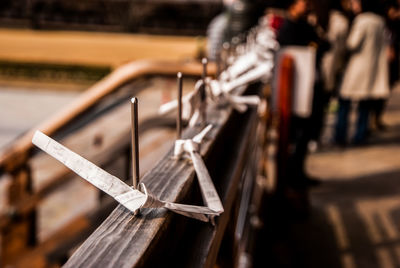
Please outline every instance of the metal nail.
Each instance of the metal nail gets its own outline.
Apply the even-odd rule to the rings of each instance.
[[[182,73],[180,72],[178,72],[177,77],[177,82],[178,92],[177,99],[178,103],[177,122],[176,121],[177,127],[177,139],[181,139],[182,131]]]
[[[202,61],[203,69],[202,78],[204,81],[207,75],[207,65],[208,61],[207,58],[203,58]]]
[[[139,149],[138,128],[138,99],[135,97],[131,99],[131,133],[132,155],[132,169],[133,183],[133,187],[136,189],[138,185],[140,176],[139,163]]]
[[[204,125],[206,124],[206,84],[207,70],[207,66],[208,60],[205,58],[203,58],[202,61],[203,69],[202,78],[203,84],[200,90],[201,105],[200,110],[202,120],[201,124]]]

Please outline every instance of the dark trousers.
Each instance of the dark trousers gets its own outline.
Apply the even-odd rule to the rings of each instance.
[[[339,108],[337,117],[335,138],[335,142],[339,144],[345,144],[347,140],[348,125],[348,121],[351,105],[351,101],[346,99],[339,99]],[[360,144],[364,143],[367,137],[368,129],[368,123],[371,101],[369,100],[363,100],[358,102],[358,115],[356,127],[356,131],[355,135],[353,139],[353,143]]]
[[[321,88],[317,89],[317,87],[314,92],[313,104],[311,118],[310,117],[311,122],[310,124],[311,130],[310,137],[312,140],[319,141],[320,139],[324,124],[324,121],[326,113],[325,111],[328,106],[331,95],[331,93],[324,90],[321,85]]]
[[[305,169],[305,161],[308,149],[308,142],[310,141],[312,130],[310,118],[303,118],[295,116],[291,116],[290,135],[290,139],[289,156],[287,170],[288,184],[295,187],[299,186],[303,186],[306,184],[304,182],[306,178]]]
[[[386,99],[378,99],[374,100],[371,100],[371,115],[370,115],[377,125],[382,124],[382,115],[385,107],[386,101]]]

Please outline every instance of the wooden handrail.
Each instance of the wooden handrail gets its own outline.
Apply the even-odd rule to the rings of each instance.
[[[253,148],[249,145],[254,142],[258,117],[256,110],[252,108],[244,114],[233,112],[231,108],[221,109],[215,106],[210,106],[206,115],[213,127],[201,147],[201,152],[223,203],[224,213],[216,219],[215,227],[208,223],[198,222],[162,209],[143,209],[140,215],[133,217],[132,213],[120,204],[103,223],[81,246],[63,267],[157,267],[161,266],[190,267],[214,267],[223,237],[227,230],[228,224],[234,224],[235,220],[232,216],[238,191],[249,163],[252,163],[251,153]],[[189,203],[196,202],[196,194],[193,190],[196,183],[194,179],[195,173],[192,164],[185,160],[176,160],[171,151],[150,171],[141,180],[155,196],[159,197],[172,202],[180,202],[184,200]],[[201,128],[189,128],[182,134],[185,138],[194,136]]]
[[[30,150],[34,147],[31,142],[35,130],[39,129],[44,133],[48,135],[52,135],[63,126],[81,114],[101,99],[115,90],[119,87],[132,80],[139,77],[149,75],[172,75],[181,72],[187,75],[201,75],[202,71],[202,64],[195,62],[175,62],[146,60],[142,60],[125,64],[114,71],[92,86],[80,96],[77,100],[66,106],[61,110],[40,124],[34,127],[21,137],[14,142],[0,153],[0,170],[4,170],[9,172],[13,171],[16,167],[24,163],[29,155]],[[208,68],[209,74],[214,74],[216,70],[215,65],[210,64]]]

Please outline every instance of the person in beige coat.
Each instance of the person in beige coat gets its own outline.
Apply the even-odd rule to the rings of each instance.
[[[389,95],[389,80],[387,52],[387,40],[385,36],[386,30],[385,22],[384,18],[375,12],[379,7],[375,4],[379,1],[373,0],[361,0],[361,7],[362,12],[355,17],[346,45],[351,54],[343,79],[342,85],[339,92],[339,108],[335,139],[338,144],[345,144],[347,137],[347,130],[348,118],[351,101],[358,101],[358,116],[356,132],[353,142],[357,144],[361,144],[365,142],[368,129],[368,119],[372,101],[380,99],[386,99]]]
[[[344,14],[340,6],[331,10],[329,14],[329,19],[328,28],[326,34],[327,39],[331,46],[330,50],[325,53],[322,60],[322,75],[323,77],[325,90],[328,92],[333,92],[337,86],[338,82],[337,79],[340,72],[343,72],[344,61],[346,46],[346,42],[348,34],[349,22],[348,18]]]

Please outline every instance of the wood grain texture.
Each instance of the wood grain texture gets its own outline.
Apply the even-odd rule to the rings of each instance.
[[[172,214],[164,209],[153,209],[143,210],[139,217],[134,217],[130,211],[119,205],[102,225],[89,238],[71,258],[64,267],[98,267],[100,263],[102,267],[132,267],[146,261],[146,253],[150,247],[161,241],[156,238],[161,236],[163,231],[165,231]],[[161,199],[174,202],[178,202],[182,200],[188,192],[193,180],[195,174],[194,169],[188,160],[178,160],[173,158],[171,150],[170,153],[158,163],[154,169],[143,177],[142,182],[145,183],[148,189]],[[215,126],[210,132],[201,149],[203,155],[210,150],[214,140],[221,128],[228,119],[231,112],[230,110],[216,110],[212,110],[214,119],[211,123]],[[183,137],[191,137],[201,129],[190,129],[184,133]]]
[[[222,197],[225,208],[225,212],[217,220],[216,226],[185,218],[162,209],[144,209],[136,218],[130,211],[119,205],[96,231],[89,237],[67,262],[64,267],[139,267],[166,264],[186,265],[185,260],[200,267],[210,267],[214,264],[226,225],[230,216],[230,211],[244,166],[248,140],[250,139],[256,116],[256,111],[251,111],[241,116],[229,109],[219,109],[215,107],[209,107],[207,117],[214,126],[203,144],[201,151],[218,191]],[[172,149],[142,180],[150,191],[161,199],[176,202],[194,200],[196,184],[192,182],[195,175],[194,168],[187,160],[179,160],[172,158]],[[194,261],[186,258],[190,256],[182,256],[175,250],[182,246],[194,251],[197,257]],[[192,236],[190,241],[196,241],[195,245],[187,244],[186,238],[181,236],[194,228],[201,231]],[[185,131],[183,137],[192,137],[200,128]],[[220,169],[214,168],[218,166],[222,167]]]
[[[197,245],[191,251],[191,256],[185,264],[191,267],[213,267],[216,261],[218,252],[224,235],[229,222],[236,222],[238,219],[232,219],[232,211],[237,195],[239,185],[241,185],[241,181],[247,165],[250,160],[251,150],[249,144],[254,137],[257,124],[257,116],[255,111],[252,111],[252,114],[249,114],[245,122],[248,124],[242,124],[243,128],[239,130],[236,137],[236,141],[232,141],[232,154],[236,156],[228,159],[222,167],[220,166],[218,171],[214,170],[214,172],[220,173],[220,182],[222,190],[221,193],[226,213],[220,216],[218,220],[218,224],[214,230],[207,228],[202,228],[194,235],[192,244]]]

